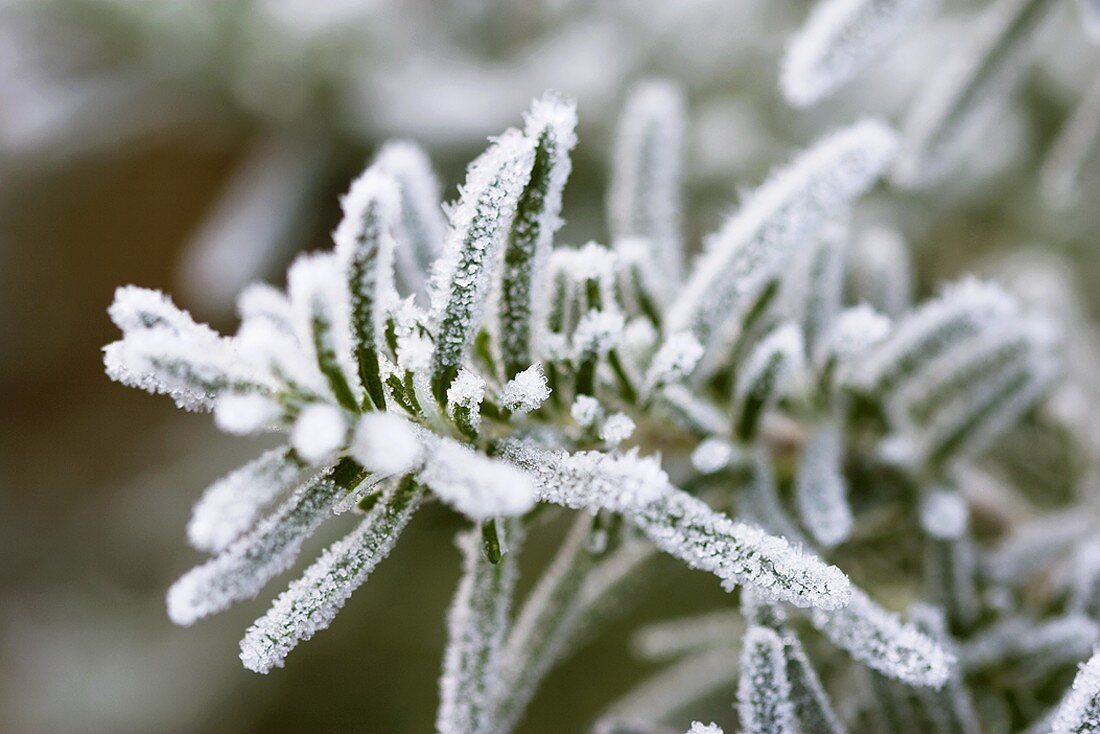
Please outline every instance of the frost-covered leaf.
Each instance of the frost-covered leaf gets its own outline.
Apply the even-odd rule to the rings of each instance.
[[[777,171],[745,201],[738,213],[708,243],[705,252],[693,263],[692,274],[667,314],[666,326],[670,332],[691,331],[710,352],[724,348],[739,317],[797,249],[813,238],[824,224],[843,214],[853,201],[871,187],[892,157],[895,144],[894,133],[880,122],[866,120],[826,136],[784,168]]]
[[[520,195],[515,214],[504,248],[499,305],[499,338],[505,378],[513,378],[533,361],[535,354],[533,342],[540,318],[537,311],[542,305],[546,260],[553,242],[554,232],[563,224],[560,217],[562,193],[571,169],[570,152],[575,144],[576,111],[574,103],[551,92],[534,101],[525,119],[525,135],[534,145],[534,160],[529,180]]]
[[[956,662],[954,656],[912,626],[904,624],[897,615],[887,611],[874,602],[861,590],[852,587],[850,603],[845,607],[833,610],[815,609],[811,612],[811,622],[823,635],[858,661],[889,677],[914,686],[940,687],[948,679]]]
[[[795,484],[795,501],[801,521],[817,542],[826,547],[833,547],[850,537],[853,522],[852,513],[847,500],[847,483],[843,473],[843,429],[834,418],[821,422],[812,428],[800,457]]]
[[[442,250],[446,224],[442,212],[440,186],[434,174],[428,157],[422,149],[413,142],[399,140],[386,143],[378,153],[373,166],[391,176],[400,189],[400,215],[394,231],[395,241],[394,264],[404,292],[416,295],[418,300],[426,294],[425,283],[431,266]]]
[[[240,658],[247,669],[265,674],[275,667],[282,667],[286,657],[300,642],[311,639],[317,632],[327,628],[352,593],[364,583],[377,564],[387,556],[425,494],[423,488],[407,476],[383,496],[354,530],[331,546],[275,600],[270,610],[249,628],[241,642]]]
[[[511,601],[516,578],[515,551],[507,552],[496,564],[489,561],[482,547],[483,540],[480,529],[474,528],[459,535],[457,543],[463,555],[463,575],[448,614],[448,644],[444,659],[444,671],[440,681],[440,706],[435,726],[439,734],[492,734],[500,730],[496,722],[496,702],[501,650],[507,629]]]
[[[712,722],[708,724],[704,724],[700,722],[696,721],[692,723],[691,727],[686,734],[724,734],[723,729]]]
[[[228,545],[251,527],[261,512],[284,491],[297,484],[303,477],[305,469],[302,461],[289,448],[278,448],[269,451],[210,485],[194,507],[187,529],[189,541],[197,549],[215,553],[223,551]]]
[[[728,590],[739,584],[750,584],[775,600],[788,601],[797,605],[834,609],[845,604],[848,597],[848,582],[844,575],[836,568],[755,527],[734,521],[707,506],[704,502],[672,486],[656,462],[633,454],[614,456],[593,452],[567,453],[541,450],[513,442],[502,447],[503,455],[531,473],[540,500],[575,508],[601,508],[622,513],[624,519],[644,532],[657,547],[685,562],[690,567],[708,571],[719,577]]]
[[[167,597],[169,617],[177,624],[188,625],[202,618],[221,611],[236,602],[254,597],[270,579],[292,566],[304,542],[331,513],[331,506],[342,494],[353,490],[365,476],[364,470],[353,461],[344,460],[305,483],[288,499],[253,529],[229,545],[219,556],[189,571],[172,586]]]
[[[509,731],[518,723],[536,691],[538,685],[561,658],[575,638],[589,610],[580,592],[598,558],[589,548],[593,520],[585,516],[579,516],[549,566],[541,576],[520,610],[501,654],[496,720],[501,730]]]
[[[998,103],[1014,84],[1025,66],[1027,49],[1035,30],[1058,4],[1053,0],[997,0],[983,11],[969,42],[957,44],[953,56],[937,69],[920,96],[911,108],[904,129],[903,145],[892,175],[897,184],[905,186],[926,186],[947,175],[967,146],[990,120]]]
[[[743,732],[747,734],[795,734],[794,710],[790,698],[791,691],[788,679],[782,641],[775,631],[763,626],[751,625],[743,636],[737,706]]]
[[[1100,730],[1100,652],[1097,652],[1080,668],[1073,682],[1071,691],[1059,706],[1054,718],[1051,734],[1094,734]]]
[[[807,356],[815,355],[820,349],[822,340],[840,313],[843,294],[845,258],[849,229],[846,223],[835,222],[826,227],[816,241],[798,253],[793,259],[790,270],[783,278],[779,299],[789,318],[799,324]]]
[[[655,354],[646,373],[643,390],[647,393],[683,379],[693,371],[704,351],[703,346],[690,333],[677,333],[669,336]]]
[[[968,673],[1016,664],[1023,673],[1038,679],[1043,673],[1072,665],[1086,658],[1100,639],[1100,625],[1096,621],[1077,614],[1067,614],[1062,616],[1039,620],[1017,617],[1009,617],[972,636],[961,645],[959,656],[964,670]]]
[[[352,344],[350,299],[343,267],[335,254],[330,253],[300,255],[288,272],[288,287],[299,342],[306,346],[307,352],[325,378],[329,389],[339,404],[346,410],[358,411],[360,390]]]
[[[397,297],[393,281],[394,231],[399,215],[400,195],[397,182],[376,167],[370,167],[355,181],[341,201],[343,218],[333,236],[336,254],[344,270],[350,301],[351,348],[356,362],[359,379],[371,403],[378,409],[386,408],[378,352],[383,346],[384,319]]]
[[[534,157],[534,143],[517,130],[510,129],[494,141],[488,150],[471,164],[458,201],[450,208],[450,222],[442,256],[435,266],[431,290],[432,312],[431,319],[435,340],[435,349],[432,362],[432,389],[438,403],[445,404],[447,390],[460,368],[482,322],[483,310],[493,284],[501,249],[514,220],[519,200],[530,178]]]
[[[667,81],[650,80],[636,86],[625,104],[617,129],[608,202],[612,238],[617,241],[636,238],[647,246],[649,258],[658,264],[660,295],[667,295],[668,286],[679,282],[682,277],[684,256],[680,230],[681,204],[680,185],[685,129],[685,104],[680,92]]]
[[[734,391],[735,411],[734,425],[737,436],[744,441],[752,439],[764,414],[787,390],[791,381],[802,371],[804,348],[799,327],[793,323],[787,323],[774,330],[755,346],[738,373]]]
[[[889,50],[926,14],[938,4],[937,0],[818,0],[806,22],[787,47],[780,78],[780,86],[788,102],[797,107],[806,107],[826,97],[864,70],[881,54]]]

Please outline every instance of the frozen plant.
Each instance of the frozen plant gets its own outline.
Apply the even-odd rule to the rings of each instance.
[[[646,82],[625,108],[609,197],[613,241],[572,247],[556,239],[577,120],[573,101],[551,92],[534,101],[521,126],[501,133],[471,165],[442,226],[430,166],[412,143],[389,144],[348,190],[332,251],[303,255],[289,269],[286,292],[258,284],[241,293],[239,330],[228,337],[198,323],[160,292],[120,287],[109,313],[124,335],[104,349],[107,372],[116,381],[170,397],[183,409],[212,412],[218,427],[231,434],[275,433],[286,441],[213,485],[198,503],[187,532],[194,546],[215,556],[183,576],[168,592],[168,616],[184,626],[251,597],[294,564],[306,538],[336,514],[356,512],[358,525],[320,554],[245,633],[239,658],[260,674],[284,665],[295,647],[327,627],[425,503],[440,502],[455,513],[462,572],[449,614],[436,729],[443,734],[490,734],[514,730],[545,676],[581,637],[622,607],[658,552],[714,576],[735,601],[718,615],[649,632],[663,658],[684,658],[606,710],[597,731],[664,731],[683,710],[718,690],[736,691],[738,723],[746,734],[901,730],[881,723],[899,715],[909,731],[979,732],[979,715],[1024,726],[1046,714],[1038,697],[1013,708],[994,704],[1067,674],[1099,637],[1089,602],[1100,574],[1083,551],[1074,610],[1034,604],[1023,592],[1026,573],[997,575],[991,535],[1012,543],[1012,527],[978,530],[971,481],[975,467],[995,466],[999,443],[1022,426],[1044,430],[1044,398],[1061,380],[1059,331],[1050,321],[992,282],[967,277],[912,305],[906,264],[851,265],[869,233],[849,224],[854,206],[892,166],[898,145],[888,124],[865,118],[826,135],[773,171],[691,258],[680,229],[682,98],[666,83]],[[520,555],[536,515],[570,517],[573,526],[525,600],[515,599]],[[1058,723],[1095,715],[1096,676],[1087,669],[1057,715]],[[850,296],[859,289],[891,296],[882,313]],[[672,731],[720,732],[718,725],[676,719]],[[892,256],[905,256],[904,246],[888,236]],[[844,673],[823,681],[818,665]]]

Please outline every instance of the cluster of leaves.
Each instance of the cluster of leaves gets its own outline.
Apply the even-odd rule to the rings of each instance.
[[[923,152],[947,143],[909,134],[900,161],[895,133],[881,122],[866,119],[827,135],[770,175],[689,261],[679,229],[684,104],[675,88],[654,81],[635,89],[620,123],[609,195],[610,243],[570,247],[555,241],[577,124],[573,102],[550,93],[534,102],[522,128],[503,132],[472,165],[444,221],[428,159],[408,142],[387,146],[347,192],[333,251],[301,256],[288,272],[286,293],[258,284],[240,295],[238,333],[220,336],[153,290],[121,287],[110,312],[124,337],[104,349],[108,374],[120,382],[170,396],[184,409],[209,411],[228,433],[282,432],[288,441],[210,486],[194,510],[188,538],[214,558],[184,575],[168,592],[169,616],[185,625],[253,596],[294,562],[305,539],[330,517],[351,510],[362,516],[354,530],[324,551],[245,634],[240,655],[245,667],[266,674],[331,620],[390,550],[421,504],[440,500],[470,521],[458,539],[464,569],[450,610],[437,728],[443,734],[508,732],[518,724],[541,679],[657,551],[717,576],[726,591],[738,590],[739,614],[675,624],[658,656],[685,658],[610,709],[596,727],[602,731],[662,731],[660,721],[736,679],[739,726],[747,732],[966,731],[1049,722],[1056,732],[1095,731],[1099,713],[1096,662],[1085,667],[1058,711],[1044,712],[1050,692],[1099,639],[1100,553],[1070,532],[1060,545],[1017,532],[991,554],[979,545],[974,470],[997,440],[1021,424],[1042,424],[1037,407],[1060,378],[1058,329],[993,283],[966,278],[914,307],[903,244],[888,230],[852,228],[848,211],[891,167],[903,173],[915,138]],[[805,104],[840,81],[918,9],[913,2],[832,2],[810,22],[819,29],[792,46],[784,89]],[[549,507],[576,513],[575,525],[523,604],[513,613],[517,555]],[[899,616],[875,601],[883,590],[863,591],[826,556],[875,582],[871,554],[926,597]],[[1080,562],[1070,598],[1027,599],[1029,571],[1068,548]],[[820,661],[847,672],[828,692],[815,669]],[[696,722],[693,733],[721,731]],[[1044,2],[1016,3],[1034,13]]]

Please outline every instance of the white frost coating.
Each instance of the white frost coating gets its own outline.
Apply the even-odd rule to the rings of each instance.
[[[843,214],[850,204],[871,186],[891,160],[895,147],[895,134],[881,122],[865,120],[824,137],[787,166],[776,171],[745,202],[741,208],[708,243],[705,253],[694,262],[691,277],[669,310],[665,327],[669,332],[690,331],[709,349],[720,351],[740,313],[800,246],[812,239],[825,224]]]
[[[348,429],[347,418],[341,409],[333,405],[325,403],[313,403],[304,408],[295,422],[290,435],[291,444],[302,458],[313,464],[319,463],[342,447],[347,437]]]
[[[370,207],[376,205],[385,211],[384,219],[391,220],[399,210],[399,194],[397,182],[385,172],[375,167],[368,167],[351,184],[348,191],[339,199],[343,216],[332,236],[337,256],[345,263],[349,261],[360,240],[364,234],[364,219]]]
[[[189,625],[202,618],[221,611],[236,602],[254,597],[270,579],[289,568],[299,553],[302,544],[331,513],[331,506],[343,489],[333,477],[331,470],[327,470],[317,478],[306,483],[252,530],[228,546],[222,554],[185,574],[170,589],[167,595],[168,616],[178,625]]]
[[[450,439],[440,438],[424,448],[425,464],[418,474],[418,479],[430,488],[443,501],[474,520],[483,520],[496,516],[513,516],[523,514],[535,504],[535,489],[532,480],[526,473],[505,462],[484,456],[461,444]]]
[[[468,408],[472,410],[478,408],[484,399],[485,395],[485,380],[478,374],[463,367],[448,389],[447,394],[448,406],[452,409],[458,407]]]
[[[292,319],[277,321],[258,314],[254,314],[242,322],[232,341],[238,354],[247,359],[257,372],[261,373],[273,384],[280,385],[293,384],[297,390],[332,399],[332,393],[312,355],[302,346],[292,328]]]
[[[493,141],[491,147],[470,165],[458,202],[449,209],[450,224],[442,255],[434,264],[431,287],[431,322],[436,344],[433,360],[433,379],[450,378],[464,360],[482,319],[484,306],[489,296],[501,246],[513,221],[518,200],[529,178],[534,158],[534,144],[517,130],[511,129]],[[435,384],[434,389],[438,392],[446,389],[446,385]]]
[[[212,553],[219,553],[253,525],[260,512],[265,508],[281,493],[297,483],[303,476],[303,466],[287,448],[278,448],[267,452],[210,485],[195,505],[187,528],[188,540],[194,548]]]
[[[650,80],[636,85],[623,109],[616,136],[608,204],[613,240],[637,237],[645,239],[663,282],[670,285],[680,282],[683,276],[683,248],[681,240],[680,203],[681,176],[686,114],[683,96],[676,87],[666,81]]]
[[[252,283],[242,290],[237,299],[237,312],[243,322],[258,320],[265,321],[285,333],[293,335],[293,317],[292,308],[286,295],[281,291],[264,283]]]
[[[350,300],[344,270],[337,255],[332,252],[300,255],[291,266],[287,273],[288,291],[293,311],[295,328],[299,341],[305,352],[323,371],[327,368],[338,373],[338,378],[326,375],[331,386],[334,379],[340,379],[351,391],[351,398],[358,403],[362,398],[362,391],[352,351]]]
[[[812,428],[800,458],[795,484],[795,500],[801,521],[815,539],[824,547],[832,547],[844,541],[850,536],[853,522],[852,513],[847,500],[847,483],[842,471],[844,433],[836,420],[827,420]]]
[[[653,358],[646,375],[644,390],[648,392],[665,385],[682,380],[692,372],[703,354],[704,348],[694,336],[689,333],[678,333],[670,335]]]
[[[415,485],[400,485],[379,501],[363,521],[349,534],[329,547],[305,572],[277,597],[269,611],[250,626],[240,644],[240,658],[246,669],[265,674],[275,667],[282,667],[286,657],[300,642],[311,639],[317,632],[326,629],[352,593],[365,582],[370,573],[391,551],[397,539],[423,498],[423,491]]]
[[[636,427],[635,423],[630,417],[625,414],[620,412],[616,412],[607,417],[600,429],[599,435],[601,439],[612,446],[616,446],[629,438],[633,433]]]
[[[949,348],[976,334],[989,325],[1016,314],[1018,310],[1015,300],[998,285],[970,278],[946,286],[937,298],[926,303],[899,322],[886,340],[877,347],[854,369],[850,379],[855,386],[864,391],[890,390]]]
[[[927,493],[921,500],[919,514],[921,526],[932,537],[942,540],[958,540],[966,531],[969,520],[969,510],[965,500],[960,492],[950,489],[936,489]]]
[[[744,634],[741,658],[741,671],[737,692],[737,709],[744,734],[789,734],[795,730],[794,710],[791,700],[791,688],[788,678],[783,642],[774,630],[758,625],[751,625]]]
[[[352,443],[349,449],[351,455],[367,470],[379,475],[388,476],[402,474],[411,470],[420,462],[422,455],[420,439],[408,421],[395,414],[372,412],[364,415],[357,425]]]
[[[283,412],[281,407],[273,398],[257,393],[224,393],[215,399],[213,410],[215,425],[224,432],[235,435],[246,435],[276,426]]]
[[[168,296],[157,290],[128,285],[117,288],[114,295],[114,299],[108,310],[109,316],[119,329],[125,333],[154,328],[162,328],[189,338],[217,340],[219,336],[206,325],[197,324],[188,312],[176,306]]]
[[[896,614],[887,611],[874,602],[860,589],[853,587],[851,591],[851,601],[845,608],[829,611],[814,608],[811,613],[811,622],[828,639],[855,659],[887,676],[911,685],[938,688],[947,681],[956,662],[954,656],[933,640],[910,625],[904,624]]]
[[[826,97],[868,67],[879,55],[888,50],[927,13],[938,4],[937,0],[818,0],[806,22],[788,46],[781,68],[780,87],[788,102],[796,107],[807,107]]]
[[[123,338],[104,347],[104,366],[109,377],[122,384],[171,397],[181,409],[196,411],[210,410],[217,394],[226,389],[242,391],[269,391],[272,387],[266,375],[260,374],[240,358],[231,340],[198,334],[184,335],[164,326],[131,331]]]
[[[734,453],[733,447],[727,440],[716,438],[708,438],[700,443],[692,453],[691,460],[694,467],[703,474],[713,474],[727,467],[731,463]]]
[[[621,338],[624,326],[624,316],[617,311],[605,310],[589,310],[580,320],[573,334],[573,351],[576,359],[581,360],[594,357],[604,356],[616,346]]]
[[[1016,81],[1026,67],[1026,53],[1034,30],[1059,3],[1052,0],[997,0],[985,8],[967,42],[958,44],[953,57],[937,66],[934,74],[910,109],[904,126],[903,145],[891,178],[898,186],[913,187],[927,186],[941,179],[951,171],[969,145],[993,119],[997,104]]]
[[[1084,664],[1080,668],[1074,680],[1070,691],[1060,704],[1054,716],[1051,734],[1094,734],[1100,731],[1100,650]]]
[[[724,734],[723,729],[712,722],[708,724],[704,724],[698,721],[694,721],[686,734]]]
[[[610,303],[609,297],[614,281],[615,272],[618,262],[615,252],[596,242],[591,241],[578,248],[557,248],[551,254],[551,270],[567,276],[573,283],[582,284],[592,281],[600,287],[602,301]]]
[[[501,403],[508,409],[517,413],[524,413],[536,410],[551,395],[551,390],[547,383],[547,379],[540,363],[535,363],[530,367],[520,372],[512,379],[506,383],[501,393]]]
[[[840,570],[756,527],[734,521],[672,485],[657,461],[650,457],[639,458],[635,450],[619,456],[588,452],[572,454],[537,449],[513,441],[502,445],[503,456],[528,470],[534,478],[539,499],[575,509],[605,509],[622,513],[625,520],[643,531],[658,548],[684,561],[688,566],[716,574],[728,591],[738,584],[751,584],[770,599],[790,602],[796,605],[835,609],[847,603],[849,583]]]
[[[609,454],[596,451],[582,451],[571,454],[564,451],[548,451],[527,446],[516,441],[509,441],[503,446],[502,457],[529,471],[535,483],[538,500],[577,509],[606,509],[616,512],[643,505],[656,499],[671,488],[668,477],[655,457],[640,457],[636,448],[622,454]]]
[[[400,190],[400,216],[396,230],[395,264],[397,273],[406,292],[422,296],[429,268],[442,249],[446,224],[442,212],[440,186],[432,170],[430,161],[424,151],[414,143],[400,140],[386,143],[375,158],[374,166],[392,176]]]
[[[546,265],[553,243],[554,234],[561,226],[562,193],[571,170],[570,150],[576,145],[575,129],[577,122],[575,102],[552,91],[532,102],[531,111],[525,115],[524,135],[535,145],[535,161],[530,180],[521,196],[507,242],[499,291],[498,341],[507,376],[514,375],[522,366],[531,362],[536,349],[536,338],[546,313]]]

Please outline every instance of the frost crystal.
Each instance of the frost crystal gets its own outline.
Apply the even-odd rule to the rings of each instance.
[[[317,464],[343,446],[348,432],[348,422],[342,410],[330,404],[316,403],[306,407],[296,421],[290,435],[290,442],[301,457],[310,463]]]
[[[690,374],[705,351],[696,338],[687,332],[670,335],[653,358],[645,379],[645,390],[650,391],[667,384],[681,380]]]
[[[818,0],[806,23],[788,46],[781,74],[780,86],[787,100],[796,107],[808,106],[827,96],[868,66],[878,55],[887,50],[926,13],[936,4],[935,0]]]
[[[330,547],[295,581],[275,601],[269,611],[249,628],[240,644],[240,657],[245,667],[259,673],[267,673],[274,667],[281,667],[287,655],[299,642],[311,639],[316,632],[326,629],[352,593],[364,582],[376,565],[386,557],[424,496],[423,489],[407,479],[381,499],[356,529]]]
[[[724,734],[723,729],[712,722],[710,724],[706,724],[696,721],[691,724],[691,727],[686,734]]]
[[[378,413],[369,413],[360,418],[350,449],[351,455],[367,470],[382,476],[398,475],[411,470],[420,462],[422,454],[420,441],[415,431],[406,420],[394,414]]]
[[[602,415],[602,408],[598,400],[588,395],[578,395],[571,407],[570,412],[573,419],[577,424],[583,427],[593,427]]]
[[[624,327],[623,315],[615,311],[591,310],[582,317],[573,334],[573,349],[577,359],[581,360],[605,355],[619,343]]]
[[[693,266],[691,276],[666,316],[669,331],[691,331],[709,351],[719,347],[714,338],[722,338],[737,316],[804,242],[813,238],[824,224],[834,219],[873,184],[892,157],[895,145],[893,131],[876,121],[864,121],[827,136],[785,168],[778,170],[746,200],[740,211],[716,234]]]
[[[501,401],[504,406],[513,412],[524,413],[536,410],[546,399],[550,397],[551,391],[547,383],[547,379],[540,363],[536,363],[515,375],[504,387],[501,393]]]
[[[326,471],[300,488],[272,514],[264,519],[252,530],[228,546],[222,554],[185,574],[169,590],[167,599],[169,616],[176,624],[189,625],[199,619],[224,610],[233,603],[254,597],[270,579],[288,569],[293,563],[303,543],[331,513],[331,507],[341,494],[354,488],[363,478],[361,469],[349,462],[343,462],[334,469]]]
[[[291,450],[281,448],[271,450],[210,485],[194,508],[187,529],[189,540],[195,548],[213,553],[220,552],[252,526],[261,511],[271,503],[279,494],[293,486],[302,478],[304,467]]]
[[[911,626],[903,624],[897,615],[884,610],[857,588],[851,588],[851,602],[844,608],[831,610],[812,609],[811,620],[815,627],[834,644],[846,651],[855,659],[887,676],[914,686],[929,686],[938,689],[947,680],[956,662],[953,656],[931,639]]]
[[[738,685],[738,711],[744,734],[787,734],[794,731],[794,711],[790,698],[791,693],[781,639],[773,630],[760,626],[750,626],[744,635],[741,659],[741,675]]]
[[[636,427],[635,423],[630,417],[623,413],[614,413],[606,419],[600,429],[599,437],[612,446],[616,446],[629,438],[633,433]]]

